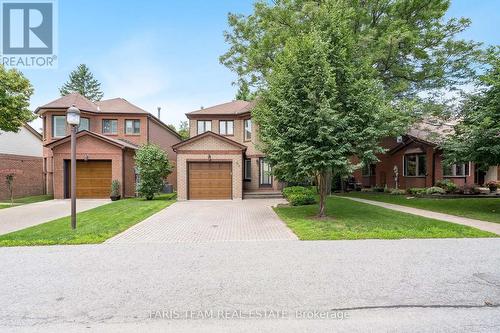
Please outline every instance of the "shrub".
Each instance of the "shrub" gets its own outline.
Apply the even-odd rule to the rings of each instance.
[[[439,187],[443,189],[448,193],[453,193],[457,191],[458,190],[458,186],[455,183],[448,179],[444,179],[444,180],[437,181],[435,185],[437,187]]]
[[[371,188],[363,188],[362,187],[361,192],[373,192],[373,189]]]
[[[373,186],[373,191],[376,192],[384,192],[384,187],[380,187],[376,186],[374,188]]]
[[[426,189],[424,188],[409,188],[408,190],[407,188],[407,193],[416,196],[421,195],[426,193]]]
[[[110,196],[112,196],[116,197],[120,195],[120,182],[117,180],[113,180],[111,184],[111,189]]]
[[[316,199],[314,195],[311,193],[305,192],[303,193],[295,193],[290,195],[287,199],[290,203],[293,206],[308,205],[316,203]]]
[[[139,177],[139,182],[137,188],[139,195],[146,198],[148,200],[152,200],[155,194],[161,191],[164,185],[163,181],[172,171],[172,166],[169,161],[165,152],[159,147],[155,145],[147,144],[140,147],[136,153],[135,159]]]
[[[392,189],[390,192],[390,194],[395,195],[402,195],[406,194],[406,191],[405,190],[397,189]]]
[[[445,194],[446,192],[443,188],[434,186],[434,187],[427,188],[426,193],[426,194],[430,195]]]
[[[284,188],[282,192],[284,196],[290,203],[293,206],[305,205],[314,204],[316,201],[314,188],[310,187],[294,186]]]
[[[289,186],[291,187],[287,187],[282,190],[282,193],[285,198],[288,199],[290,195],[297,194],[310,193],[314,196],[315,195],[315,191],[313,187],[293,186]]]
[[[492,180],[491,180],[487,182],[486,183],[485,185],[489,188],[491,192],[495,192],[498,188],[499,186],[499,182]]]

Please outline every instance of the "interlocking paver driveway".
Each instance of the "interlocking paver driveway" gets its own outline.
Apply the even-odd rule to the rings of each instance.
[[[277,199],[255,199],[239,201],[188,201],[178,202],[115,237],[110,239],[106,243],[152,243],[185,242],[235,241],[240,240],[298,240],[294,233],[280,220],[271,207],[284,201]]]

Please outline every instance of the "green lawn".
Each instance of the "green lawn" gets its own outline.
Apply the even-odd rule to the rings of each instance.
[[[31,196],[19,198],[15,198],[14,200],[14,204],[27,204],[39,202],[53,199],[53,195],[39,195],[35,196]],[[0,203],[0,208],[5,208],[10,207],[10,200],[4,200],[4,201]]]
[[[39,225],[0,236],[0,246],[19,246],[42,245],[71,244],[80,244],[101,243],[113,236],[123,231],[175,202],[175,194],[162,195],[150,201],[137,198],[120,200],[86,211],[77,214],[77,228],[74,232],[70,226],[70,216],[58,219]]]
[[[352,192],[344,195],[353,197],[396,204],[423,209],[481,220],[500,223],[500,198],[467,198],[445,199],[419,198],[415,198],[407,199],[407,195],[394,195],[379,193],[372,193]]]
[[[318,205],[291,207],[279,207],[274,210],[301,240],[329,240],[352,239],[391,239],[414,238],[454,238],[477,237],[496,237],[496,235],[469,227],[426,218],[361,203],[338,197],[328,197],[327,202],[327,212],[330,217],[321,221],[315,218],[318,209]]]

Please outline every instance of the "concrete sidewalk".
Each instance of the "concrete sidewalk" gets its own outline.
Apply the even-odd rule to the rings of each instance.
[[[358,198],[346,197],[342,196],[341,198],[347,199],[359,202],[373,205],[397,211],[411,214],[434,219],[468,226],[500,235],[500,223],[496,223],[483,221],[474,219],[436,212],[415,208],[393,204],[370,200]]]
[[[56,219],[70,215],[71,211],[71,204],[69,199],[67,200],[51,200],[7,208],[0,210],[0,235],[23,229],[50,221]],[[110,199],[77,199],[77,212],[80,212],[100,206],[110,202]]]

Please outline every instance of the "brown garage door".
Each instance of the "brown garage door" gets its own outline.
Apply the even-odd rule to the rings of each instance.
[[[188,188],[189,194],[188,199],[231,199],[232,195],[232,177],[231,170],[233,165],[229,162],[190,162],[188,165]]]
[[[111,179],[112,177],[111,161],[77,161],[76,180],[76,190],[77,198],[108,198],[110,194]],[[68,160],[68,187],[71,186],[71,166]]]

